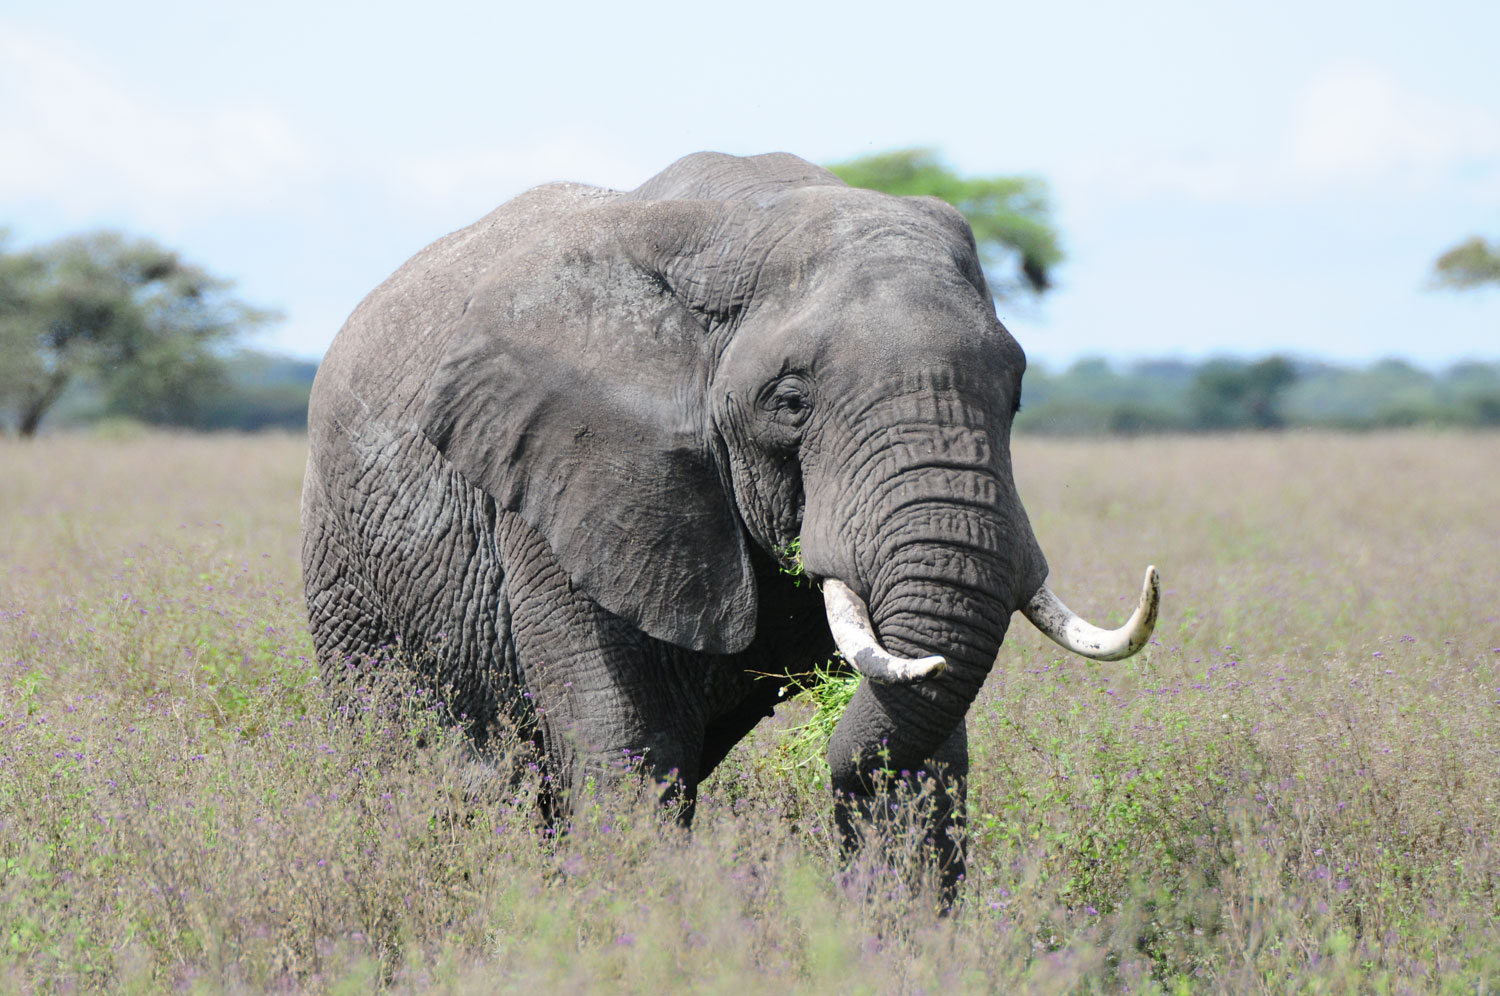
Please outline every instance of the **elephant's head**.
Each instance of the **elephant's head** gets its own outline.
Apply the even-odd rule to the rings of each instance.
[[[804,570],[824,586],[832,629],[845,656],[868,676],[839,725],[830,754],[837,788],[861,792],[878,751],[896,767],[917,767],[954,733],[990,668],[1016,610],[1076,651],[1098,657],[1125,657],[1149,636],[1156,604],[1151,574],[1137,616],[1122,632],[1103,633],[1076,619],[1043,587],[1048,571],[1013,482],[1008,445],[1026,358],[996,317],[968,225],[946,203],[849,188],[831,174],[789,155],[738,158],[703,153],[683,160],[628,195],[557,185],[526,194],[507,222],[523,232],[453,332],[421,415],[426,434],[467,476],[544,535],[579,589],[655,638],[698,650],[729,654],[747,647],[756,632],[757,592],[749,546],[782,555],[797,541]]]

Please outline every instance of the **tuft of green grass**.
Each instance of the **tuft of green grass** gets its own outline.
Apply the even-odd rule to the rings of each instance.
[[[811,580],[807,577],[801,551],[801,537],[796,537],[784,546],[778,547],[775,551],[780,572],[793,578],[796,586],[800,587],[804,584],[812,584]]]
[[[829,775],[826,752],[833,730],[859,685],[860,677],[840,662],[830,661],[816,667],[811,673],[795,678],[787,688],[792,689],[791,702],[812,710],[804,720],[794,725],[778,727],[780,738],[773,769],[784,777],[805,783],[809,788],[817,788],[827,783]]]

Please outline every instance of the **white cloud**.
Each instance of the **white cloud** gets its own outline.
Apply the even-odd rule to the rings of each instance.
[[[0,23],[0,150],[0,199],[44,198],[76,217],[116,210],[164,224],[186,213],[238,208],[265,199],[314,172],[314,154],[292,125],[274,109],[258,103],[203,108],[139,93],[98,65],[85,53],[58,38]]]
[[[1189,136],[1193,149],[1135,146],[1113,149],[1082,168],[1063,165],[1055,171],[1065,184],[1071,181],[1087,204],[1109,204],[1166,194],[1206,203],[1257,203],[1355,190],[1406,194],[1442,192],[1486,200],[1500,196],[1500,112],[1476,105],[1445,101],[1402,86],[1389,74],[1364,64],[1331,65],[1313,76],[1289,104],[1280,130],[1270,132],[1257,151],[1205,148],[1202,135]]]
[[[1397,180],[1423,187],[1441,181],[1445,173],[1456,166],[1500,155],[1500,116],[1479,107],[1445,102],[1403,89],[1396,81],[1376,69],[1360,65],[1342,65],[1318,74],[1298,99],[1288,147],[1288,160],[1296,176],[1314,184]]]

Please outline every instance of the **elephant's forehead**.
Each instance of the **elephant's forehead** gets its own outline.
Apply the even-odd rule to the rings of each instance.
[[[879,253],[904,254],[951,258],[955,254],[972,254],[973,247],[963,218],[939,203],[847,187],[817,187],[790,191],[756,211],[766,228],[781,235],[774,245],[768,246],[770,256],[820,256]]]
[[[945,205],[921,203],[868,191],[823,188],[790,195],[749,223],[758,228],[750,240],[757,294],[810,298],[844,307],[863,302],[909,314],[917,309],[935,313],[980,302],[990,309],[984,278],[966,223]]]
[[[884,367],[921,366],[974,363],[986,368],[1024,366],[1024,353],[995,315],[992,303],[954,267],[909,255],[876,253],[830,265],[822,274],[798,287],[762,288],[764,310],[757,315],[788,352],[808,351],[812,360],[855,358]]]

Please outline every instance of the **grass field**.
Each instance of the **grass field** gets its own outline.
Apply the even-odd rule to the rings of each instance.
[[[1500,983],[1500,435],[1396,434],[1018,442],[1018,480],[1062,598],[1097,622],[1123,620],[1147,563],[1159,564],[1166,589],[1156,641],[1136,660],[1097,666],[1060,654],[1019,622],[971,716],[971,874],[960,909],[938,921],[910,896],[839,870],[817,766],[792,767],[788,730],[810,711],[794,703],[734,752],[706,787],[691,838],[624,792],[600,791],[561,840],[534,829],[529,784],[466,792],[458,748],[415,699],[385,689],[355,723],[330,720],[303,627],[296,553],[301,438],[67,437],[0,445],[0,992],[602,992],[1477,993]]]

